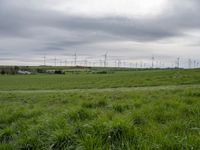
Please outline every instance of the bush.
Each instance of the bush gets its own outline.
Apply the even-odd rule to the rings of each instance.
[[[5,71],[3,70],[1,70],[1,74],[4,75],[5,73]]]
[[[56,70],[55,73],[56,74],[64,74],[64,72],[60,70]]]

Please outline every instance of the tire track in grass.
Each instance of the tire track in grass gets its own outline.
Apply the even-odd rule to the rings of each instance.
[[[97,89],[99,88],[83,89],[71,89],[61,90],[57,89],[47,90],[6,90],[0,90],[0,93],[68,93],[85,92],[114,92],[118,91],[121,92],[126,91],[124,92],[139,90],[149,91],[164,90],[177,90],[181,89],[196,88],[200,88],[200,84],[194,84],[192,85],[172,85],[158,86],[154,86],[136,87],[127,87],[109,88],[103,88]]]

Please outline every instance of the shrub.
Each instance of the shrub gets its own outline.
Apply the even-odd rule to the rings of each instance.
[[[3,70],[1,70],[1,74],[4,75],[5,73],[5,71]]]

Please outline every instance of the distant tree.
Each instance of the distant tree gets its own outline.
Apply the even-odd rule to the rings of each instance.
[[[57,70],[56,69],[55,74],[64,74],[63,71],[59,70]]]
[[[39,73],[44,73],[46,71],[44,70],[40,68],[39,67],[36,71]]]
[[[1,70],[1,74],[4,75],[5,73],[5,71],[3,70]]]
[[[19,69],[19,67],[18,66],[14,66],[14,70],[17,72]]]

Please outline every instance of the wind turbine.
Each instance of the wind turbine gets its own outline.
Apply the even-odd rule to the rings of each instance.
[[[54,64],[56,67],[57,63],[57,58],[55,56],[54,60]]]
[[[177,60],[177,68],[180,68],[180,57],[178,57]]]
[[[43,60],[44,58],[43,62],[44,60],[44,66],[46,66],[46,56],[44,54]]]
[[[107,51],[104,56],[104,67],[107,67],[107,57],[108,51]]]
[[[156,57],[152,56],[152,68],[154,68],[154,62],[155,58]]]
[[[75,51],[74,58],[74,66],[78,65],[77,64],[77,55]]]
[[[190,58],[188,61],[188,68],[191,69],[192,64],[192,60]]]

